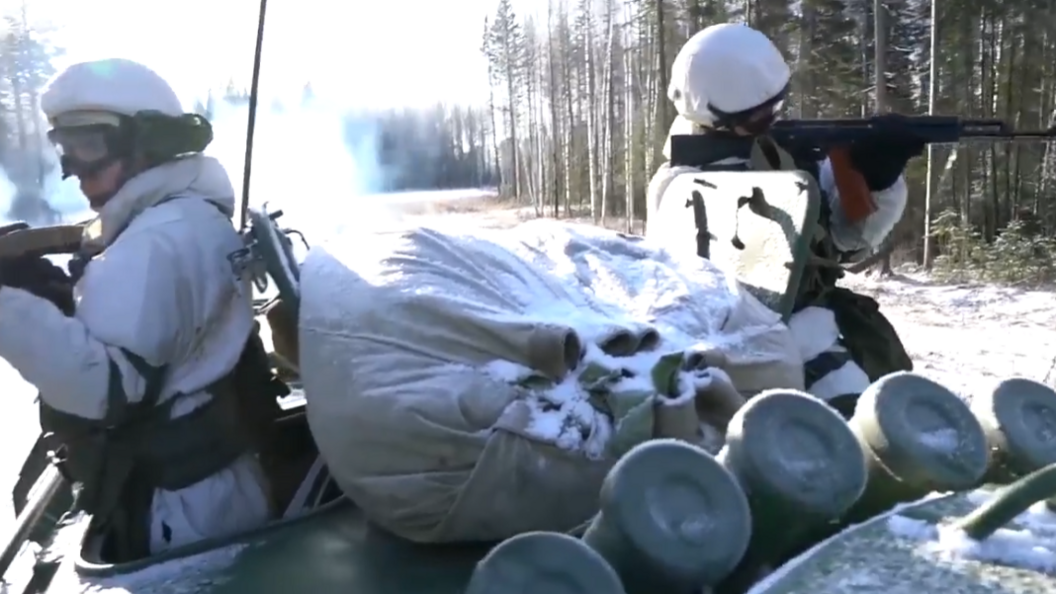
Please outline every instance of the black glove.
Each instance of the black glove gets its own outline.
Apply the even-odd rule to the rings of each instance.
[[[62,268],[42,256],[24,256],[0,261],[0,285],[22,289],[54,303],[65,315],[73,315],[75,308],[73,294],[73,282]]]
[[[849,157],[853,166],[861,173],[870,191],[880,191],[891,187],[902,173],[909,159],[922,154],[926,145],[912,130],[905,115],[897,114],[885,114],[872,118],[873,131],[867,138],[854,142],[849,149]]]

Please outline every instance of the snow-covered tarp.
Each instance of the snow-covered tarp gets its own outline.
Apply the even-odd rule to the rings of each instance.
[[[614,460],[633,445],[655,436],[697,438],[705,447],[719,447],[726,422],[745,397],[772,387],[803,389],[802,359],[790,333],[779,317],[705,260],[669,253],[645,240],[587,226],[537,220],[503,231],[462,233],[423,228],[369,236],[355,242],[314,248],[301,266],[300,364],[311,430],[337,482],[374,522],[408,539],[424,542],[495,540],[530,530],[569,530],[596,513],[598,488]]]

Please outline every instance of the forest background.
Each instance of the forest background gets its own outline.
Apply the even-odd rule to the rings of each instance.
[[[511,0],[500,0],[481,26],[481,50],[487,58],[491,94],[486,105],[437,105],[428,109],[399,109],[347,114],[349,134],[368,120],[375,135],[375,159],[388,172],[379,191],[496,186],[504,198],[531,207],[536,216],[585,216],[603,224],[640,232],[647,182],[663,160],[661,150],[675,111],[665,97],[672,60],[687,37],[711,23],[745,21],[770,36],[785,54],[794,71],[786,118],[861,117],[883,112],[948,114],[969,118],[998,118],[1017,128],[1034,129],[1050,127],[1056,114],[1056,0],[835,0],[551,0],[533,15],[518,15]],[[1048,283],[1056,277],[1056,142],[940,145],[909,166],[910,205],[876,265],[881,272],[900,262],[922,264],[947,277],[1024,284]],[[56,163],[47,146],[38,97],[63,50],[50,41],[49,29],[30,20],[25,1],[19,10],[8,10],[0,24],[0,169],[16,194],[7,217],[37,220],[57,216],[48,201],[48,179],[54,178]],[[208,116],[219,104],[244,105],[249,93],[232,84],[211,94],[195,107]],[[305,81],[303,101],[311,100],[311,82]]]

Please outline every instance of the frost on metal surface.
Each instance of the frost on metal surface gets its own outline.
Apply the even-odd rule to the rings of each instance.
[[[125,594],[133,592],[137,594],[194,594],[209,591],[224,581],[227,569],[233,565],[241,552],[251,545],[237,544],[185,558],[150,566],[133,573],[105,578],[83,577],[76,574],[73,564],[80,547],[80,540],[85,527],[80,523],[73,523],[59,531],[50,550],[66,556],[47,591],[65,594]],[[12,583],[20,583],[16,578]]]
[[[1022,515],[984,541],[975,541],[948,526],[949,519],[963,515],[988,499],[989,493],[977,491],[972,493],[929,498],[922,502],[900,507],[887,514],[848,529],[811,549],[755,586],[749,594],[791,594],[801,592],[817,594],[879,593],[892,594],[935,592],[950,594],[1023,594],[1056,591],[1056,516],[1039,505]]]

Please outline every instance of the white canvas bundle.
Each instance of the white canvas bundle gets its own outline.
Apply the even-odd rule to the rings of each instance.
[[[467,234],[422,228],[368,237],[343,246],[313,248],[301,269],[300,357],[311,429],[336,481],[373,521],[401,536],[419,542],[493,540],[529,530],[568,530],[595,514],[598,486],[627,440],[642,440],[640,419],[651,419],[656,397],[649,375],[666,355],[682,353],[689,363],[695,353],[720,354],[722,370],[688,364],[674,371],[674,385],[688,391],[705,389],[711,378],[729,378],[745,397],[770,387],[802,388],[803,375],[797,347],[780,319],[702,258],[674,256],[644,240],[597,228],[535,220],[511,230]]]

